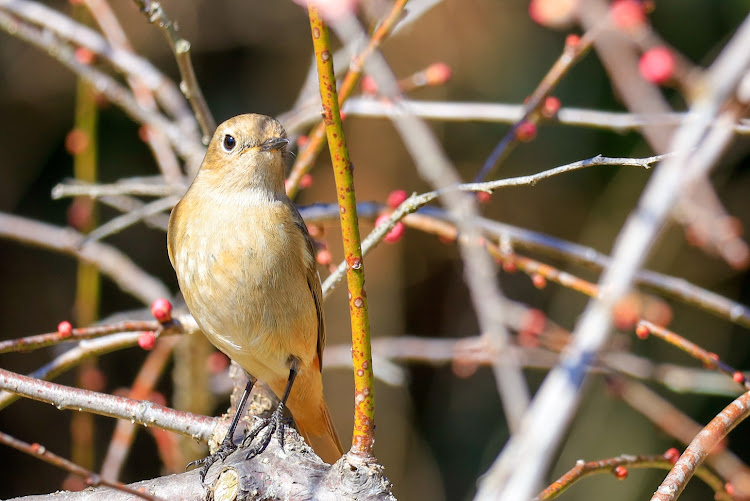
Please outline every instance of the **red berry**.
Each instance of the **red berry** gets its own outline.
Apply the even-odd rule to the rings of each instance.
[[[665,47],[661,46],[649,50],[642,55],[639,61],[639,70],[642,76],[647,80],[656,84],[662,84],[668,81],[672,77],[676,65],[675,58],[671,50]]]
[[[745,377],[742,372],[738,371],[736,371],[733,375],[733,379],[736,383],[740,384],[744,384],[746,381]]]
[[[95,59],[95,55],[90,49],[83,47],[77,47],[74,52],[74,57],[76,61],[82,64],[88,65],[92,63]]]
[[[161,323],[165,323],[171,321],[172,305],[168,300],[163,298],[159,298],[154,301],[151,306],[151,312],[154,317]]]
[[[626,479],[628,475],[628,469],[623,466],[619,465],[614,468],[613,472],[617,479],[622,480]]]
[[[309,137],[305,135],[300,135],[297,140],[297,144],[299,148],[303,148],[307,145],[309,141]]]
[[[156,341],[156,337],[155,333],[150,331],[140,333],[138,339],[138,343],[141,348],[145,350],[151,350],[154,348]]]
[[[641,324],[637,326],[635,330],[636,334],[639,339],[646,339],[649,335],[650,331],[648,327],[642,324]]]
[[[515,263],[512,261],[507,259],[503,261],[502,266],[503,270],[508,273],[513,273],[517,271],[517,267]]]
[[[554,117],[557,113],[561,107],[561,103],[558,97],[552,96],[546,97],[543,105],[541,109],[542,115],[548,118]]]
[[[394,243],[401,239],[405,231],[405,227],[402,222],[398,221],[394,226],[383,239],[388,243]],[[383,224],[391,217],[385,213],[377,218],[376,222],[376,226]]]
[[[734,497],[735,493],[736,495],[736,490],[733,484],[729,482],[725,483],[724,488],[726,492],[730,497]]]
[[[680,452],[675,448],[669,448],[663,455],[663,457],[668,460],[673,464],[675,464],[678,460],[680,456]]]
[[[639,0],[615,0],[611,5],[610,10],[613,21],[618,27],[626,31],[631,31],[642,26],[645,22],[646,18],[643,5]]]
[[[390,193],[387,198],[386,204],[391,208],[395,209],[401,205],[408,197],[408,193],[404,190],[395,190]]]
[[[577,47],[580,42],[580,36],[576,34],[570,34],[565,38],[565,43],[566,47]]]
[[[378,93],[377,85],[374,79],[371,76],[367,75],[362,78],[361,83],[362,93],[374,95]]]
[[[332,263],[332,257],[329,251],[325,249],[319,251],[316,255],[316,260],[320,265],[327,266]]]
[[[426,85],[441,85],[447,82],[452,77],[452,70],[449,65],[442,63],[435,63],[425,68],[424,73],[425,80]]]
[[[518,125],[515,135],[518,140],[524,142],[528,142],[532,140],[536,137],[537,130],[537,126],[532,122],[528,121],[524,121]]]
[[[488,203],[491,200],[492,194],[488,192],[482,191],[480,191],[476,193],[476,197],[479,203],[484,204]]]
[[[340,110],[339,111],[339,115],[341,120],[343,121],[345,120],[347,115],[346,114],[344,111]]]
[[[71,323],[67,321],[63,321],[58,324],[58,328],[57,329],[59,334],[63,337],[68,337],[72,335],[73,331],[73,329]]]
[[[311,187],[313,184],[313,177],[309,174],[304,174],[300,179],[299,186],[300,188],[305,189]]]
[[[539,289],[546,287],[547,283],[546,278],[540,274],[536,273],[532,276],[532,281],[534,286]]]

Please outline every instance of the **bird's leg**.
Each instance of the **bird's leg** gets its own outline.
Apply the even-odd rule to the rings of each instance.
[[[245,459],[249,459],[258,455],[264,451],[269,444],[272,437],[275,431],[283,451],[283,441],[284,437],[283,430],[284,423],[283,412],[297,374],[299,361],[296,357],[290,357],[290,371],[283,395],[277,407],[274,411],[270,418],[260,421],[252,427],[243,441],[243,446],[250,443],[257,437],[259,437],[259,442],[251,447]]]
[[[255,382],[255,379],[251,377],[247,383],[229,428],[222,442],[216,452],[198,460],[192,461],[186,466],[186,469],[196,466],[201,465],[200,476],[202,483],[211,465],[218,461],[222,461],[236,449],[238,445],[234,444],[233,437],[244,407]]]

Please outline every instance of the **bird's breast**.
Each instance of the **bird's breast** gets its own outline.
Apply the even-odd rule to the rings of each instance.
[[[262,358],[264,353],[297,354],[294,350],[315,351],[316,307],[307,282],[309,257],[304,235],[295,223],[288,207],[279,202],[267,206],[244,208],[230,207],[209,203],[197,211],[190,210],[191,217],[174,225],[174,235],[169,235],[173,264],[186,302],[191,312],[211,341],[240,363],[243,357]],[[180,220],[185,212],[180,208]],[[305,339],[301,344],[296,338]]]

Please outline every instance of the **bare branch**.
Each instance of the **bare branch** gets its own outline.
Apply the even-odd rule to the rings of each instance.
[[[159,297],[171,297],[169,290],[159,280],[143,271],[124,254],[115,248],[103,243],[95,242],[85,243],[85,236],[69,228],[63,228],[13,215],[0,212],[0,237],[6,238],[67,254],[94,265],[104,274],[111,278],[118,286],[144,303],[149,304]]]

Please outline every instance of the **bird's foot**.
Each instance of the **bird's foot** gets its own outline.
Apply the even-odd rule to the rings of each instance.
[[[275,432],[275,434],[282,450],[284,446],[284,427],[287,423],[283,415],[283,405],[280,404],[270,418],[259,418],[249,431],[243,440],[242,445],[249,446],[246,459],[250,459],[259,455],[267,448]],[[258,439],[256,443],[250,445],[256,438]]]
[[[217,450],[213,453],[201,459],[192,461],[186,465],[186,470],[200,465],[200,478],[202,484],[211,466],[218,461],[222,461],[239,447],[232,441],[231,437],[227,436],[222,442]]]

